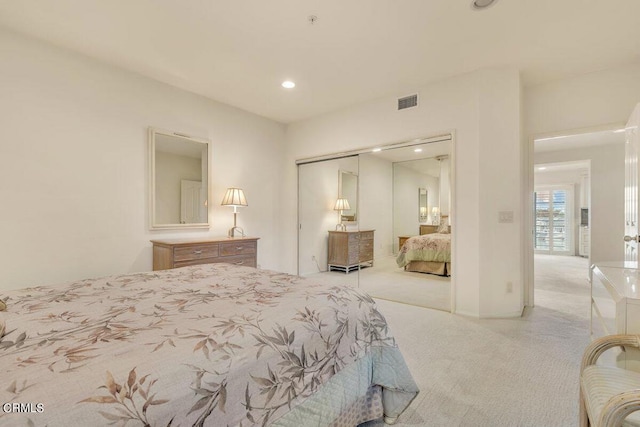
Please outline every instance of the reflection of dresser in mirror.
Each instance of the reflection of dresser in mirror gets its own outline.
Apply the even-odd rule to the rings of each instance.
[[[374,230],[363,230],[359,231],[329,231],[328,254],[328,271],[336,270],[348,273],[363,266],[373,266],[374,256]]]

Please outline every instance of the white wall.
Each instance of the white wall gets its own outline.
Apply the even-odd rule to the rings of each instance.
[[[613,123],[625,124],[635,106],[640,100],[640,63],[601,71],[529,87],[524,90],[524,119],[525,133],[528,137],[543,134],[590,127]]]
[[[476,214],[468,211],[467,215],[479,214],[479,255],[481,262],[479,268],[480,278],[479,317],[511,316],[520,316],[523,308],[523,275],[521,254],[523,249],[522,222],[521,208],[522,204],[521,179],[522,171],[520,121],[520,82],[518,73],[483,69],[480,73],[478,116],[480,144],[479,157],[480,170],[477,176],[466,176],[465,171],[458,168],[459,163],[455,164],[458,175],[475,181],[479,192],[479,208]],[[514,212],[514,223],[498,223],[498,216],[501,211]],[[459,234],[465,237],[463,241],[467,243],[467,237],[461,229]],[[511,285],[513,292],[506,291]]]
[[[536,164],[583,160],[591,160],[591,180],[590,184],[591,196],[590,223],[591,239],[590,262],[595,263],[605,261],[620,261],[624,259],[624,253],[622,237],[624,233],[624,144],[620,143],[568,150],[536,153],[534,160]]]
[[[453,273],[456,286],[456,312],[477,316],[511,316],[520,314],[522,307],[522,285],[521,260],[522,238],[520,208],[522,204],[520,182],[521,165],[520,150],[520,83],[518,71],[511,69],[490,69],[452,78],[419,89],[421,103],[418,108],[401,112],[395,111],[396,97],[389,97],[293,124],[287,128],[287,146],[284,176],[285,194],[295,194],[295,159],[409,140],[455,130],[456,144],[454,150],[454,201],[452,216],[454,256]],[[295,272],[296,224],[296,202],[287,197],[282,200],[286,210],[283,216],[283,255],[292,262],[286,269]],[[514,211],[514,224],[497,224],[499,210]],[[514,292],[506,293],[506,282],[513,283]],[[457,236],[462,236],[461,245]]]
[[[284,126],[269,120],[98,62],[91,59],[4,31],[0,31],[0,115],[0,197],[2,209],[0,259],[0,290],[119,273],[150,270],[152,253],[149,239],[164,237],[223,235],[232,224],[232,211],[219,205],[227,186],[239,186],[245,190],[250,205],[239,212],[238,222],[249,235],[260,237],[258,263],[267,268],[282,269],[279,247],[279,208],[282,178]],[[148,202],[147,129],[150,125],[212,140],[211,230],[187,232],[148,232]]]

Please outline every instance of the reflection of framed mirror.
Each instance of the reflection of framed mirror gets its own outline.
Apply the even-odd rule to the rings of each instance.
[[[357,207],[358,175],[352,172],[341,170],[339,172],[339,179],[338,198],[346,198],[351,209],[342,211],[342,223],[353,223],[357,222]]]
[[[209,158],[210,150],[210,145],[209,141],[149,127],[150,191],[149,197],[150,203],[150,229],[209,228],[209,211],[208,207],[209,185],[211,175]]]
[[[428,218],[428,212],[427,199],[428,201],[427,194],[427,190],[424,188],[419,188],[419,204],[418,202],[419,209],[418,214],[419,218],[419,222],[426,222]]]

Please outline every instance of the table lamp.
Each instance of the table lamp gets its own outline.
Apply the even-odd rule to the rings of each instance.
[[[245,236],[244,232],[242,228],[237,226],[237,207],[243,207],[248,206],[243,190],[239,188],[228,188],[221,204],[223,206],[232,206],[234,209],[234,222],[233,227],[229,229],[228,236],[231,237],[235,237],[236,232],[239,232],[240,236]]]

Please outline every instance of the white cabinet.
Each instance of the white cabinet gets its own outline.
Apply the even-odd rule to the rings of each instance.
[[[609,334],[640,334],[640,272],[637,268],[637,263],[605,263],[592,266],[590,271],[591,291],[591,320],[590,331],[592,340]],[[614,350],[605,359],[621,367],[640,372],[640,351],[633,349],[627,349],[626,351]]]

